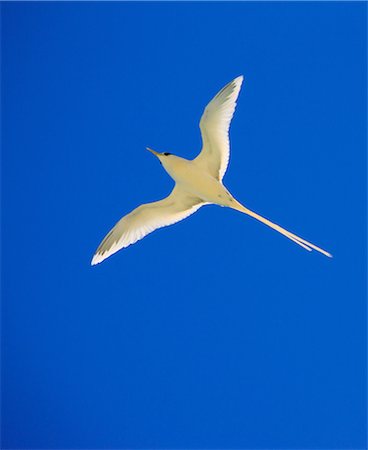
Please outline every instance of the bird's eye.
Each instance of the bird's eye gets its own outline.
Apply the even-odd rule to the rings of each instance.
[[[171,155],[171,153],[165,152],[162,154],[166,156]]]

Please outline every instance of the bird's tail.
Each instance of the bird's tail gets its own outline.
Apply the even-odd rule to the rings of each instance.
[[[302,247],[309,251],[315,250],[323,254],[328,257],[332,258],[332,255],[326,251],[311,243],[288,231],[276,224],[254,212],[250,210],[237,201],[235,199],[235,206],[232,206],[233,208],[250,216],[256,219],[272,228],[288,238]]]

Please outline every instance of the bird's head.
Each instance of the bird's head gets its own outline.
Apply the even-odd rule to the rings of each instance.
[[[146,149],[156,156],[159,160],[160,162],[165,168],[166,169],[171,166],[174,161],[177,157],[176,156],[171,154],[171,153],[166,152],[160,153],[152,149],[147,147]]]
[[[176,180],[176,176],[179,168],[184,164],[188,162],[186,159],[180,157],[167,152],[160,153],[153,150],[149,148],[146,148],[157,157],[167,173],[175,180]]]
[[[162,160],[166,158],[171,155],[173,154],[166,152],[161,153],[157,152],[156,151],[152,149],[147,147],[146,149],[156,156],[156,158],[157,156],[162,163]]]

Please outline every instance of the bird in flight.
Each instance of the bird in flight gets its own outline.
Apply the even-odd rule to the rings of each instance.
[[[246,214],[269,226],[305,249],[309,251],[315,250],[328,257],[333,256],[326,251],[290,232],[247,208],[237,201],[222,182],[225,173],[228,165],[230,152],[229,131],[230,123],[234,113],[237,100],[243,80],[243,76],[239,76],[225,86],[210,102],[205,109],[200,121],[200,128],[203,142],[202,149],[198,156],[192,160],[185,159],[167,152],[160,153],[150,148],[146,148],[157,157],[165,169],[175,182],[175,186],[169,195],[162,200],[141,205],[125,216],[113,227],[100,244],[93,257],[91,264],[96,265],[121,249],[133,244],[155,230],[175,223],[188,217],[204,205],[213,204],[231,208]]]

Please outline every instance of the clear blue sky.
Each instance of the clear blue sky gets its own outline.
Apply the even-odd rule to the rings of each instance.
[[[365,447],[366,209],[366,4],[346,2],[283,3],[2,3],[2,209],[3,213],[2,244],[2,448],[136,448],[356,449]],[[141,203],[161,199],[174,184],[154,157],[145,150],[146,146],[192,158],[201,146],[198,122],[205,105],[222,86],[241,73],[246,76],[231,130],[232,156],[225,183],[242,203],[333,253],[333,260],[307,252],[267,227],[231,210],[210,205],[179,224],[158,231],[94,268],[89,265],[93,253],[103,236],[119,218]]]

